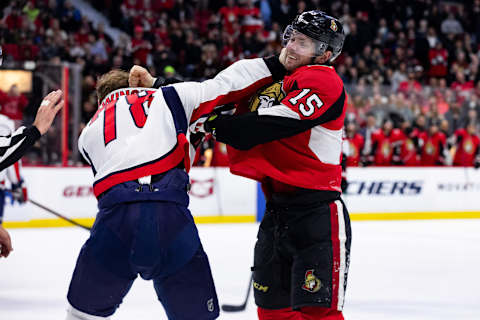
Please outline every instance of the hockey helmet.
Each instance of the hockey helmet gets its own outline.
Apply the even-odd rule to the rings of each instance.
[[[328,15],[324,12],[319,10],[313,10],[304,12],[297,16],[290,25],[288,25],[283,34],[282,41],[285,47],[294,31],[304,34],[313,40],[315,44],[315,56],[319,56],[329,50],[332,51],[332,55],[329,61],[331,62],[337,58],[341,53],[345,37],[343,27],[340,21],[333,17]]]

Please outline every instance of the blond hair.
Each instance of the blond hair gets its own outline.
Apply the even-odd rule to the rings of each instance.
[[[109,93],[118,89],[125,88],[129,87],[128,79],[129,77],[129,73],[125,71],[118,69],[114,69],[100,76],[97,82],[96,90],[99,103],[103,101],[103,100]]]

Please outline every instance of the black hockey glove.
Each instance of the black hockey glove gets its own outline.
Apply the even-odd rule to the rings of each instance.
[[[215,138],[215,131],[214,120],[218,118],[219,116],[224,115],[232,115],[236,107],[232,104],[228,104],[216,108],[210,113],[202,116],[190,125],[189,129],[191,133],[191,136],[201,133],[203,134],[207,133],[211,133]]]

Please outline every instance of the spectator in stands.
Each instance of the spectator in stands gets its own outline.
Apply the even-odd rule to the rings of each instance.
[[[24,7],[23,6],[22,12],[25,13],[28,18],[32,23],[35,22],[35,21],[40,13],[40,11],[35,5],[33,1],[27,1],[27,2]]]
[[[403,93],[407,96],[409,97],[414,94],[418,94],[422,91],[422,87],[419,81],[417,81],[416,77],[416,73],[414,68],[410,68],[408,71],[408,79],[405,81],[399,83],[398,91]]]
[[[222,19],[222,24],[225,31],[230,34],[233,34],[234,30],[233,25],[240,20],[240,8],[235,4],[235,0],[227,0],[226,5],[220,8],[219,13]]]
[[[50,27],[46,30],[46,35],[47,37],[51,37],[57,41],[67,41],[68,37],[66,31],[60,28],[60,23],[58,19],[52,19],[50,23]]]
[[[82,17],[80,11],[73,6],[71,0],[67,0],[63,2],[63,8],[61,8],[60,13],[60,21],[62,29],[63,29],[68,32],[73,32],[77,30],[80,24]]]
[[[87,0],[109,17],[111,25],[119,27],[125,32],[113,41],[101,23],[93,27],[89,17],[78,10],[72,1],[22,1],[14,0],[3,6],[3,17],[0,21],[0,41],[4,42],[5,63],[9,66],[25,61],[75,61],[83,67],[83,76],[95,75],[106,68],[119,67],[127,69],[134,61],[152,67],[151,71],[161,75],[165,66],[170,65],[187,80],[200,80],[214,76],[220,69],[239,58],[266,55],[277,52],[285,21],[290,21],[297,12],[309,7],[320,7],[326,5],[319,1],[240,1],[230,0],[218,3],[211,1],[146,1],[124,0],[100,2],[95,0]],[[388,101],[380,105],[400,107],[402,117],[413,122],[413,116],[422,112],[429,117],[441,115],[448,121],[450,133],[465,125],[469,106],[480,96],[479,50],[480,46],[480,1],[476,0],[471,4],[458,2],[447,6],[433,1],[407,2],[399,14],[392,3],[383,1],[374,6],[370,2],[360,5],[355,0],[331,3],[329,9],[341,16],[347,34],[342,55],[336,61],[336,68],[352,97],[349,101],[349,110],[360,123],[366,121],[366,113],[372,107],[370,97],[388,97]],[[436,108],[427,103],[433,94],[436,100]],[[415,72],[415,65],[424,67],[425,72]],[[390,95],[402,91],[404,97]],[[249,29],[251,33],[242,32]]]
[[[459,103],[455,101],[450,106],[449,110],[445,113],[444,118],[448,121],[450,130],[454,131],[463,126],[462,110],[460,105]]]
[[[445,77],[447,74],[448,58],[448,54],[447,50],[443,46],[442,41],[435,41],[435,46],[429,50],[429,56],[430,68],[428,73],[430,77]]]
[[[453,34],[455,35],[463,33],[463,28],[459,21],[456,19],[453,13],[449,13],[447,19],[444,20],[441,24],[441,32],[445,34]]]
[[[458,70],[455,74],[455,80],[450,86],[456,93],[459,103],[461,103],[467,98],[470,96],[470,92],[473,91],[474,85],[474,84],[473,80],[466,81],[464,70]]]
[[[201,79],[208,79],[214,77],[221,69],[221,64],[219,60],[216,46],[213,44],[207,44],[202,47],[201,63],[199,64],[194,72],[194,77]]]
[[[7,93],[5,93],[0,90],[0,113],[6,116],[10,119],[14,121],[15,128],[19,127],[22,123],[23,117],[24,112],[28,104],[28,100],[25,95],[21,93],[17,85],[18,84],[12,84]]]
[[[150,42],[144,39],[144,35],[143,28],[137,25],[134,29],[134,36],[131,41],[132,52],[134,60],[134,64],[138,64],[141,65],[146,66],[147,64],[148,57],[152,48],[152,46]]]
[[[289,0],[281,0],[278,2],[272,2],[272,16],[273,20],[279,22],[283,30],[285,28],[287,23],[292,20],[295,16],[294,12],[295,8],[291,5]]]

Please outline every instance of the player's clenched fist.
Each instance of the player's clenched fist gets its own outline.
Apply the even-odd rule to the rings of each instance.
[[[145,87],[149,88],[152,87],[155,81],[155,78],[151,76],[147,69],[137,65],[134,65],[130,71],[129,76],[129,86],[132,87]]]
[[[57,90],[51,92],[43,99],[37,112],[35,120],[33,124],[39,131],[42,135],[46,133],[50,127],[55,117],[58,112],[64,105],[64,100],[60,98],[62,98],[63,93],[61,90]]]

